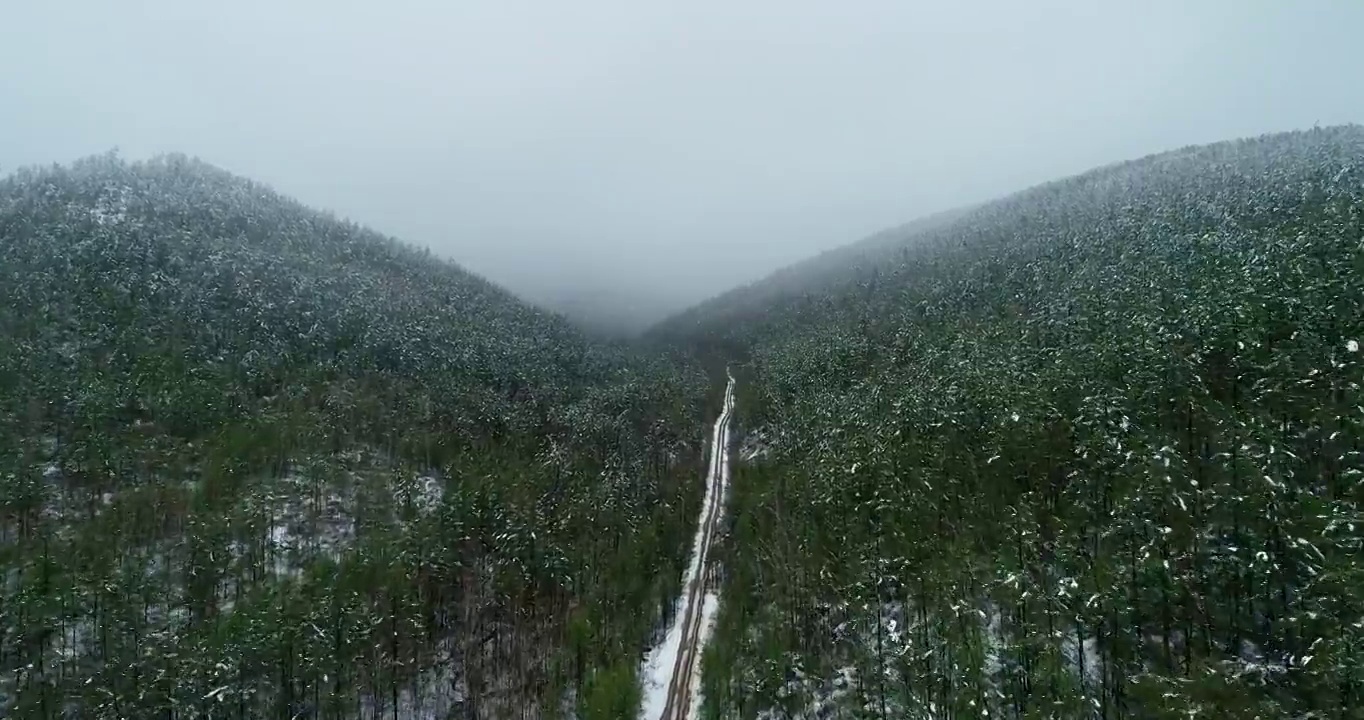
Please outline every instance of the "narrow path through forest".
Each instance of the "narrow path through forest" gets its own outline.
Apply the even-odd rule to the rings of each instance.
[[[729,431],[734,402],[734,378],[730,375],[721,412],[715,423],[711,443],[711,456],[706,479],[706,487],[689,566],[683,578],[683,591],[677,602],[676,615],[663,642],[651,651],[646,661],[642,678],[644,698],[641,716],[642,720],[687,720],[695,716],[700,686],[699,665],[719,601],[718,590],[706,590],[710,549],[723,515],[723,505],[729,482]]]

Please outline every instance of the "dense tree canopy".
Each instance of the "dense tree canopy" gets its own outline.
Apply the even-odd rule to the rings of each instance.
[[[705,675],[709,712],[722,716],[846,713],[848,717],[1339,717],[1364,703],[1364,457],[1364,354],[1364,128],[1342,126],[1190,148],[1096,170],[912,228],[896,240],[805,267],[797,284],[783,276],[714,300],[656,330],[656,337],[741,357],[739,413],[748,433],[744,464],[736,473],[726,596]]]
[[[62,168],[24,170],[0,182],[0,447],[0,632],[0,714],[12,717],[377,717],[533,715],[629,696],[633,668],[676,584],[698,492],[705,376],[687,362],[587,340],[567,323],[448,263],[194,160],[172,156],[133,165],[105,155]]]
[[[705,431],[727,363],[736,371],[742,429],[722,557],[724,596],[704,668],[705,712],[714,717],[1335,717],[1364,703],[1364,128],[1341,126],[1184,149],[1105,168],[901,227],[712,300],[657,327],[641,346],[599,342],[458,267],[183,156],[130,164],[110,155],[0,179],[0,448],[0,588],[0,715],[11,717],[630,717],[638,703],[637,663],[671,609],[699,502]]]

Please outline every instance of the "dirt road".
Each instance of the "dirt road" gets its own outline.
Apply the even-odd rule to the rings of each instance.
[[[718,594],[706,592],[710,549],[722,520],[729,479],[729,432],[734,403],[734,380],[731,375],[726,389],[722,410],[714,426],[704,500],[693,545],[691,563],[684,577],[683,593],[678,602],[678,614],[663,644],[656,649],[645,671],[645,705],[642,717],[646,720],[687,720],[695,715],[699,685],[699,664],[709,633],[709,616],[718,605]]]

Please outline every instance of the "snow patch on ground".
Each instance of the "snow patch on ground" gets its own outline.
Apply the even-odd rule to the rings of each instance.
[[[838,669],[827,679],[812,679],[797,667],[790,670],[790,678],[778,691],[778,696],[784,698],[793,696],[810,698],[803,708],[792,714],[780,708],[770,708],[760,711],[757,715],[758,720],[827,720],[851,714],[848,707],[858,686],[857,669],[853,666],[846,666]]]
[[[704,595],[701,609],[702,617],[698,641],[700,647],[706,647],[714,631],[715,622],[720,603],[719,593],[713,592],[708,592]],[[699,717],[702,700],[701,683],[702,677],[699,666],[691,677],[689,692],[694,699],[689,708],[687,720],[691,720]],[[699,654],[696,659],[698,667],[702,659]]]
[[[468,689],[458,663],[455,658],[455,642],[447,639],[441,642],[442,659],[432,666],[420,672],[414,680],[399,690],[395,707],[389,693],[362,696],[358,716],[359,720],[441,720],[446,718],[460,716],[468,697]]]
[[[322,492],[313,492],[312,483],[303,473],[293,472],[278,480],[281,486],[289,488],[289,492],[281,494],[270,492],[246,498],[247,507],[258,507],[268,518],[269,524],[265,539],[265,551],[269,554],[271,573],[283,577],[298,577],[310,553],[318,553],[337,560],[353,540],[356,532],[353,493],[338,491],[325,483],[317,483]],[[247,549],[233,542],[233,551],[244,554]]]
[[[406,493],[421,515],[428,515],[436,511],[440,506],[444,497],[444,482],[438,477],[428,474],[416,478],[415,485]]]
[[[1098,641],[1097,637],[1089,636],[1077,641],[1078,633],[1070,633],[1062,642],[1062,652],[1077,677],[1087,686],[1095,687],[1102,681],[1103,660],[1099,652]]]
[[[766,457],[771,453],[773,443],[769,437],[766,429],[760,429],[746,435],[739,450],[739,457],[741,461],[748,462]]]
[[[339,486],[326,482],[315,482],[301,469],[275,481],[289,490],[283,493],[269,492],[245,500],[250,505],[263,508],[270,521],[266,535],[266,549],[271,555],[271,570],[277,576],[297,577],[311,556],[322,555],[338,560],[356,538],[357,505],[362,501],[357,488],[364,482],[362,475],[377,468],[361,468],[359,472],[350,471],[350,481]],[[444,500],[445,482],[437,472],[405,476],[392,485],[397,523],[405,523],[403,508],[411,508],[419,520],[438,511]],[[243,548],[234,543],[234,552],[244,552]]]
[[[684,593],[679,599],[675,609],[676,615],[665,636],[663,642],[651,649],[647,655],[641,671],[642,682],[643,704],[639,717],[643,720],[655,720],[661,716],[667,702],[667,690],[680,648],[682,629],[682,621],[688,609],[688,598]],[[689,576],[684,581],[684,587],[689,580]]]
[[[1002,653],[1006,647],[1006,642],[1003,632],[1003,616],[1001,610],[992,603],[988,603],[987,619],[984,625],[985,647],[985,659],[983,665],[985,675],[990,678],[998,678],[1003,671]]]

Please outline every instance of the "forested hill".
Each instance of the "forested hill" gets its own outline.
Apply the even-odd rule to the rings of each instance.
[[[780,278],[725,296],[654,330],[654,336],[690,346],[706,342],[740,358],[738,415],[748,433],[735,476],[725,598],[705,674],[705,701],[724,716],[824,717],[838,707],[872,717],[1337,717],[1364,704],[1364,462],[1364,355],[1364,128],[1349,126],[1258,137],[1151,156],[1034,188],[912,232],[876,262],[836,263],[792,293]]]
[[[460,268],[202,163],[174,156],[133,165],[105,155],[62,167],[21,171],[0,182],[0,447],[0,702],[0,716],[205,717],[411,717],[459,711],[479,717],[536,708],[627,702],[637,658],[678,578],[697,494],[705,376],[683,362],[589,341],[559,317],[538,311]]]

